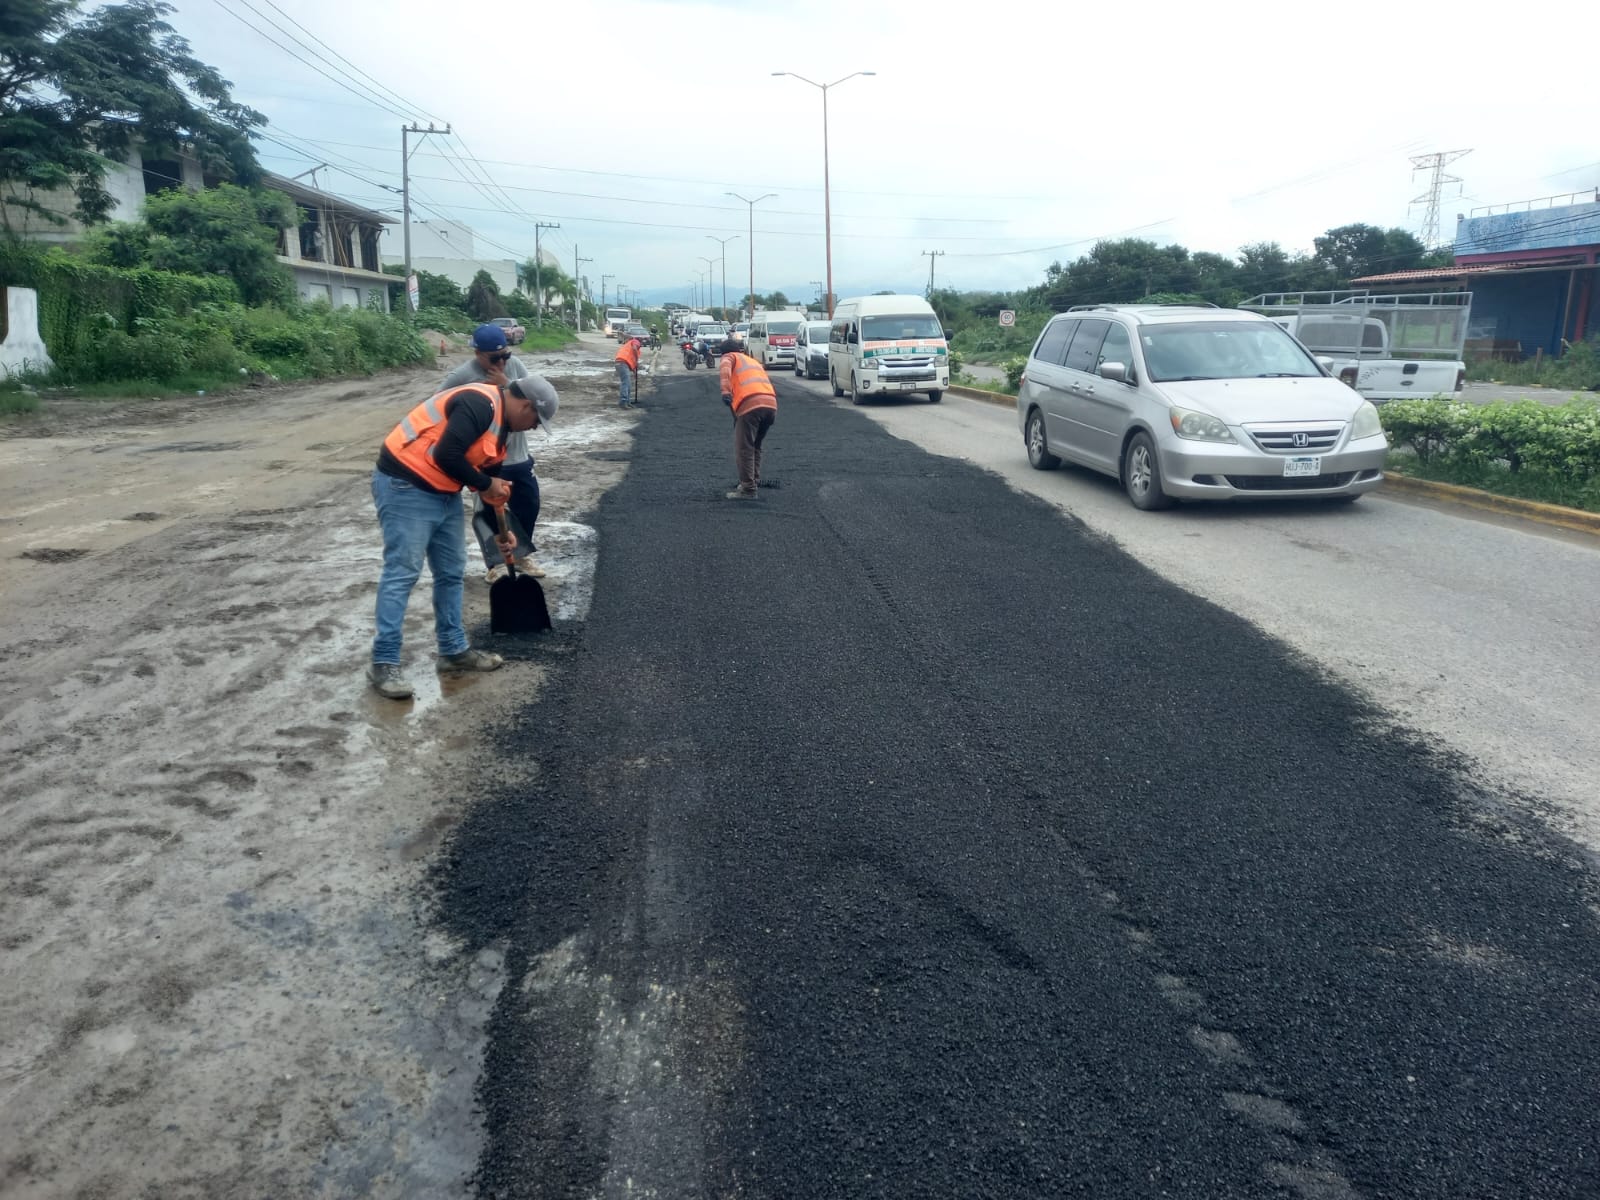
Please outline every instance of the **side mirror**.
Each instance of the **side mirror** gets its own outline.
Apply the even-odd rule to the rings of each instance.
[[[859,339],[856,331],[852,330],[847,334],[847,344],[858,344]]]
[[[1316,361],[1324,370],[1331,374],[1334,367],[1334,359],[1324,356],[1317,356]]]
[[[1108,380],[1127,383],[1127,365],[1119,362],[1106,362],[1101,364],[1098,369],[1099,375]]]
[[[951,330],[947,329],[942,329],[941,334],[944,339],[947,343],[953,338],[953,334]]]

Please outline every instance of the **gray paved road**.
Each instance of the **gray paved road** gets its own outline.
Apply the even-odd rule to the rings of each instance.
[[[704,372],[660,378],[625,481],[601,503],[595,600],[585,627],[515,651],[551,666],[547,690],[505,723],[505,750],[531,762],[531,783],[485,799],[458,830],[438,879],[441,920],[470,945],[506,946],[508,964],[480,1094],[489,1136],[477,1183],[482,1195],[1584,1197],[1600,1193],[1599,943],[1582,856],[1496,805],[1446,760],[1384,729],[1384,715],[1319,665],[996,474],[928,452],[885,429],[984,423],[958,407],[849,412],[786,381],[762,500],[729,504],[729,423]],[[1297,627],[1344,600],[1354,576],[1388,590],[1385,574],[1341,559],[1331,523],[1257,514],[1179,514],[1143,531],[1172,561],[1235,539],[1234,574],[1275,556]],[[1412,510],[1362,505],[1348,528],[1375,531]],[[1111,502],[1092,482],[1055,476],[1082,509]],[[1382,651],[1358,636],[1351,658]]]
[[[1108,537],[1165,578],[1240,615],[1368,694],[1396,716],[1477,762],[1487,776],[1543,805],[1554,805],[1560,826],[1600,851],[1600,713],[1600,626],[1592,617],[1600,586],[1600,539],[1374,494],[1353,506],[1332,509],[1287,502],[1245,506],[1184,506],[1158,515],[1132,510],[1114,481],[1080,469],[1034,472],[1027,463],[1013,409],[948,396],[940,406],[895,401],[857,409],[889,431],[935,453],[964,459],[997,473],[1012,487],[1045,500]],[[795,384],[820,397],[829,395],[826,383]]]

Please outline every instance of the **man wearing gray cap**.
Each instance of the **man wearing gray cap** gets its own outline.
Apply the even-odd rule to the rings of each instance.
[[[535,426],[548,425],[555,414],[558,402],[556,390],[543,378],[529,373],[520,360],[510,352],[502,327],[487,323],[475,329],[472,340],[474,356],[450,372],[440,386],[440,391],[470,383],[488,382],[504,389],[522,379],[526,398],[534,402],[539,420]],[[525,432],[512,432],[506,439],[506,458],[491,474],[512,483],[511,497],[506,506],[508,524],[517,537],[514,556],[518,570],[536,577],[545,575],[534,560],[533,530],[540,511],[540,492]],[[494,541],[497,523],[494,514],[486,508],[480,496],[474,493],[472,524],[479,541],[490,584],[506,573],[503,555]]]

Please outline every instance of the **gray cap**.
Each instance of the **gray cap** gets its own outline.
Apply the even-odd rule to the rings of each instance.
[[[533,403],[538,414],[541,425],[548,427],[557,411],[559,401],[557,392],[551,384],[541,376],[530,374],[511,382],[509,390],[514,394]]]

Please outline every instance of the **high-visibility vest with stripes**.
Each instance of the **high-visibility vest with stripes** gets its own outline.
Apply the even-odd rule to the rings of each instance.
[[[621,346],[614,357],[614,361],[625,363],[632,370],[637,371],[640,363],[640,352],[630,339]]]
[[[732,410],[736,416],[743,411],[764,408],[777,409],[774,388],[766,372],[756,360],[741,353],[735,353],[724,357],[724,370],[730,378],[727,390],[732,399]]]
[[[446,425],[450,405],[455,398],[470,393],[491,400],[493,415],[489,429],[469,446],[465,456],[469,464],[481,471],[504,460],[505,450],[500,440],[504,421],[503,402],[498,388],[491,385],[467,384],[438,393],[417,406],[394,428],[384,441],[385,448],[403,465],[430,486],[442,492],[458,491],[462,486],[461,482],[444,472],[435,461],[437,445]]]

